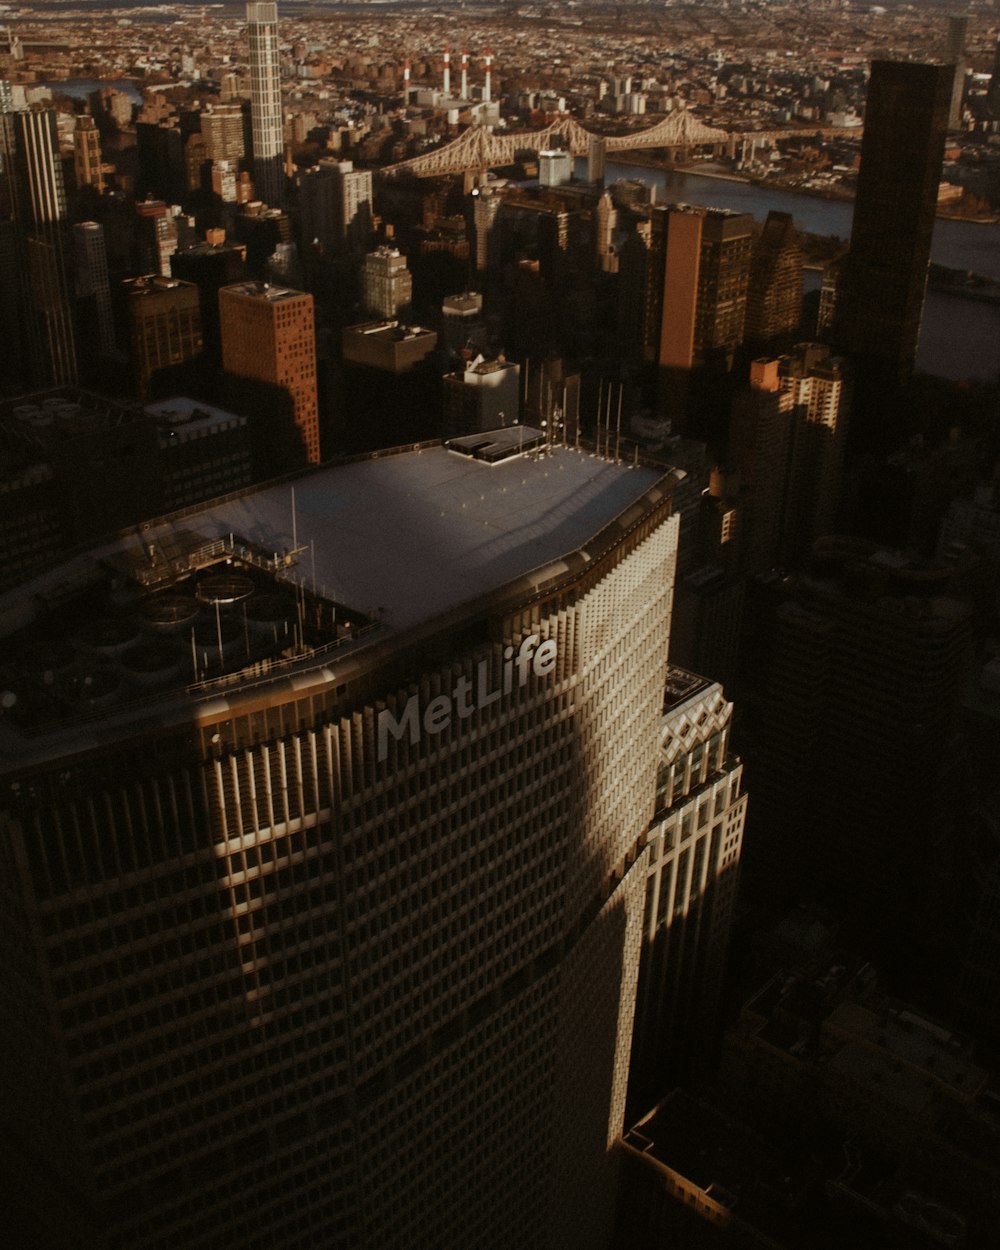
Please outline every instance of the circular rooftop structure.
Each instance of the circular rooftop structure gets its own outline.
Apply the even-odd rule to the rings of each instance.
[[[254,593],[255,587],[253,580],[247,575],[237,572],[214,573],[200,579],[197,584],[196,594],[199,601],[208,604],[222,606],[232,605],[247,599]]]

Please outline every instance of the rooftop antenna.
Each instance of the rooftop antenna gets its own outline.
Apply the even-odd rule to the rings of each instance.
[[[602,411],[604,400],[604,389],[603,376],[599,380],[599,396],[597,410],[597,423],[595,443],[596,443],[596,454],[600,456],[600,440]]]

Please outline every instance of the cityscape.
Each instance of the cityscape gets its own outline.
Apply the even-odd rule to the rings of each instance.
[[[1000,1211],[1000,7],[991,0],[959,5],[764,0],[507,2],[38,0],[0,5],[0,1026],[6,1073],[0,1104],[0,1213],[11,1250],[993,1250]]]

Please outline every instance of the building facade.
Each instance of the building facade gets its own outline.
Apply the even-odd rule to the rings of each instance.
[[[704,1046],[717,1022],[729,939],[734,913],[747,800],[742,790],[742,764],[728,749],[732,707],[718,684],[671,665],[660,734],[655,817],[650,827],[641,959],[629,1089],[630,1108],[641,1108],[677,1084],[699,1045]]]
[[[303,175],[300,185],[300,205],[303,241],[306,246],[316,247],[323,253],[337,255],[346,250],[357,251],[367,243],[373,225],[372,204],[373,186],[371,170],[355,170],[351,161],[323,158],[318,164]]]
[[[100,134],[92,116],[82,115],[77,118],[73,134],[74,156],[74,174],[77,190],[87,185],[99,192],[103,192],[105,186],[100,145]]]
[[[107,1250],[189,1247],[412,1246],[589,1250],[607,1245],[615,1195],[609,1150],[622,1129],[647,872],[646,836],[656,779],[655,737],[662,709],[676,535],[669,473],[609,464],[560,448],[544,459],[490,464],[437,447],[322,470],[298,482],[300,532],[315,538],[315,572],[296,568],[287,484],[237,499],[120,543],[115,558],[139,596],[125,616],[192,629],[207,610],[210,637],[241,581],[254,585],[245,619],[266,623],[206,687],[175,677],[153,704],[95,703],[98,686],[60,677],[59,695],[88,697],[101,734],[30,705],[30,636],[42,600],[23,598],[12,647],[26,648],[15,703],[4,702],[3,849],[5,1015],[16,1000],[7,1054],[20,1070],[9,1133],[76,1197],[75,1226],[96,1226]],[[302,611],[295,643],[269,642],[276,599]],[[79,647],[82,621],[64,607],[68,648]],[[125,661],[107,658],[103,692]],[[371,617],[344,603],[378,603]]]
[[[762,344],[795,335],[799,329],[802,313],[803,291],[802,285],[803,257],[799,237],[790,214],[771,211],[768,216],[763,229],[753,245],[747,294],[745,334],[748,341]]]
[[[247,245],[229,242],[223,230],[207,230],[204,240],[179,249],[170,256],[171,276],[194,284],[198,287],[200,299],[204,348],[214,364],[221,363],[221,338],[218,293],[221,287],[237,283],[246,276]]]
[[[223,369],[237,377],[263,383],[275,388],[275,399],[287,399],[291,428],[281,432],[286,436],[296,435],[301,449],[300,461],[319,463],[320,451],[313,296],[283,287],[257,282],[247,282],[224,287],[219,292],[220,325]]]
[[[851,404],[851,389],[847,363],[821,343],[800,343],[781,357],[761,357],[751,363],[749,388],[734,397],[731,424],[730,459],[741,480],[741,509],[745,531],[741,544],[741,568],[752,575],[775,567],[792,568],[805,558],[816,539],[835,530],[840,503],[845,450]]]
[[[656,368],[656,405],[681,433],[688,414],[691,375],[696,366],[727,370],[744,337],[752,239],[752,216],[721,209],[674,205],[651,209],[648,234],[643,337],[645,361]]]
[[[148,199],[135,205],[137,219],[135,228],[136,266],[140,273],[153,273],[168,278],[171,273],[171,258],[178,248],[178,225],[173,208],[162,201]]]
[[[76,348],[66,259],[68,219],[62,161],[60,154],[55,110],[0,112],[0,145],[4,167],[4,210],[13,223],[14,258],[20,293],[20,325],[17,332],[22,336],[27,360],[27,380],[44,387],[74,383],[77,373]]]
[[[236,203],[240,192],[239,173],[245,154],[244,115],[242,106],[235,102],[216,104],[202,113],[200,121],[201,133],[204,144],[204,159],[209,162],[208,179],[213,191],[226,203]]]
[[[202,351],[201,313],[198,288],[192,283],[156,275],[148,275],[125,282],[130,335],[130,346],[137,393],[143,399],[149,399],[156,388],[154,381],[158,373],[191,360]]]
[[[835,530],[840,502],[843,468],[852,397],[847,363],[822,344],[802,343],[779,359],[779,375],[782,390],[790,400],[791,434],[782,512],[782,533],[778,557],[786,568],[805,558],[813,541]]]
[[[412,301],[412,276],[407,266],[406,258],[396,249],[382,246],[366,256],[362,272],[362,296],[365,308],[373,316],[395,320],[406,313]]]
[[[78,315],[78,336],[81,346],[87,347],[91,359],[110,355],[115,350],[115,333],[106,247],[103,226],[95,222],[76,222],[72,228],[74,271],[74,292]]]
[[[444,377],[444,431],[449,437],[517,425],[521,406],[520,381],[520,365],[502,358],[487,359],[479,355],[464,363],[464,367]]]
[[[770,578],[770,605],[760,584],[746,612],[759,636],[749,652],[747,679],[760,706],[752,756],[747,752],[748,782],[752,795],[747,876],[771,898],[812,899],[843,909],[873,934],[892,928],[913,942],[914,959],[925,956],[943,926],[952,921],[947,883],[954,870],[961,748],[957,733],[958,701],[971,660],[972,606],[949,593],[951,570],[944,564],[894,552],[856,538],[830,536],[816,542],[808,571],[795,576]]]
[[[835,342],[839,349],[857,361],[869,392],[907,381],[913,370],[920,329],[954,73],[953,67],[877,60],[872,64],[850,245],[840,278],[835,315]]]
[[[252,149],[255,186],[258,198],[274,207],[281,207],[283,200],[283,154],[284,150],[277,4],[272,0],[248,0],[246,9],[250,67]]]
[[[968,17],[964,15],[950,15],[947,20],[947,36],[945,52],[945,63],[954,67],[948,124],[949,130],[957,130],[961,128],[963,98],[965,82],[966,64],[965,60],[968,29]]]

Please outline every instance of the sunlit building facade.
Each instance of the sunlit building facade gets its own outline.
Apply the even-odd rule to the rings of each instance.
[[[273,0],[248,0],[246,11],[249,48],[251,99],[251,124],[254,178],[257,197],[273,207],[280,207],[283,199],[283,126],[280,81],[280,60],[277,5]]]
[[[659,1098],[680,1081],[700,1045],[704,1049],[718,1020],[729,939],[734,916],[747,798],[742,786],[742,763],[730,750],[729,740],[733,707],[718,683],[671,665],[660,734],[655,817],[650,828],[643,929],[643,943],[630,1078],[630,1105],[637,1109]]]
[[[108,582],[72,599],[75,566],[63,567],[43,622],[44,593],[0,601],[7,633],[2,705],[3,1005],[7,1061],[20,1072],[8,1133],[56,1190],[73,1195],[72,1220],[104,1250],[326,1247],[602,1248],[608,1241],[615,1194],[608,1153],[623,1124],[657,760],[676,551],[671,472],[606,463],[564,448],[526,457],[502,430],[497,441],[364,459],[226,501],[105,549]],[[36,652],[41,626],[60,656]]]
[[[223,368],[239,378],[254,380],[274,389],[274,409],[281,400],[289,411],[290,428],[281,433],[295,440],[297,459],[317,463],[321,456],[318,408],[314,306],[312,295],[279,285],[259,282],[244,282],[222,287],[219,292],[220,331]]]

